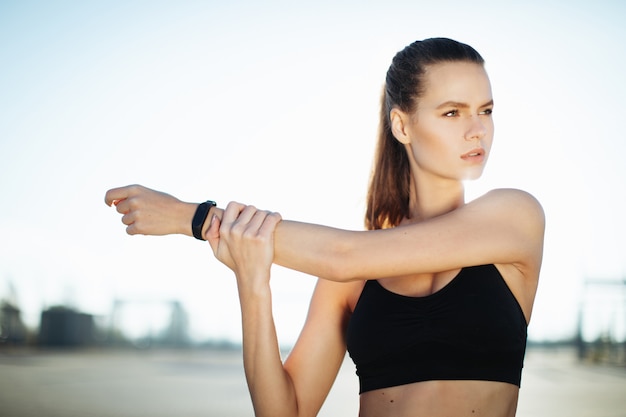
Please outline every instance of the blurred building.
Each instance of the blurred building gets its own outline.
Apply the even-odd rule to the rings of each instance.
[[[3,300],[0,304],[0,344],[11,344],[9,345],[23,344],[26,340],[27,330],[21,318],[20,309],[11,303]]]
[[[626,366],[626,280],[590,280],[585,281],[584,290],[582,296],[577,338],[578,351],[580,359],[592,362]]]
[[[78,312],[70,308],[60,306],[56,306],[48,309],[42,312],[38,342],[41,346],[69,347],[86,346],[94,343],[95,337],[95,329],[93,315]]]

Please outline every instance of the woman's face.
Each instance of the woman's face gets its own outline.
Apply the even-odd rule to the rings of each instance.
[[[492,115],[493,103],[490,82],[484,67],[478,64],[465,62],[448,62],[433,65],[428,67],[423,79],[425,90],[418,103],[417,110],[410,116],[406,131],[410,142],[410,148],[416,163],[418,171],[454,180],[475,179],[481,175],[492,145],[494,130]]]

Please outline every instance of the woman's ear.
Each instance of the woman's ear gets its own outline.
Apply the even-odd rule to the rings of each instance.
[[[391,130],[395,138],[400,142],[406,145],[410,143],[410,137],[407,129],[409,121],[409,117],[403,112],[396,108],[393,108],[390,113],[390,124]]]

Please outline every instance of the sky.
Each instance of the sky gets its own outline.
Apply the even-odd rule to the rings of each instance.
[[[188,313],[193,338],[241,340],[237,292],[233,274],[213,258],[208,244],[181,236],[151,237],[126,235],[118,214],[102,202],[107,188],[136,183],[168,192],[186,201],[216,200],[222,207],[231,199],[280,212],[284,218],[360,230],[378,120],[379,94],[388,65],[396,52],[415,40],[443,35],[473,45],[484,57],[494,93],[496,134],[487,170],[480,180],[466,184],[468,200],[496,187],[522,188],[539,198],[547,219],[543,268],[529,332],[530,340],[551,341],[574,336],[582,304],[587,338],[609,331],[623,340],[626,331],[625,286],[584,284],[590,280],[622,281],[626,276],[626,179],[624,119],[626,112],[626,24],[626,5],[618,1],[542,1],[485,3],[393,1],[233,2],[199,1],[1,1],[0,6],[0,253],[0,298],[17,302],[28,325],[37,326],[41,310],[61,303],[95,315],[106,325],[115,299],[128,302],[122,325],[136,335],[163,323],[170,300],[181,301]],[[272,281],[276,325],[281,343],[293,343],[303,323],[315,278],[275,266]]]

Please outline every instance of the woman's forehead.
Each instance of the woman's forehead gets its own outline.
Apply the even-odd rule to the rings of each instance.
[[[427,67],[422,81],[424,87],[422,96],[420,100],[448,101],[465,102],[469,104],[475,102],[486,102],[492,100],[491,91],[491,87],[488,75],[483,65],[470,62],[445,62],[434,64]]]

